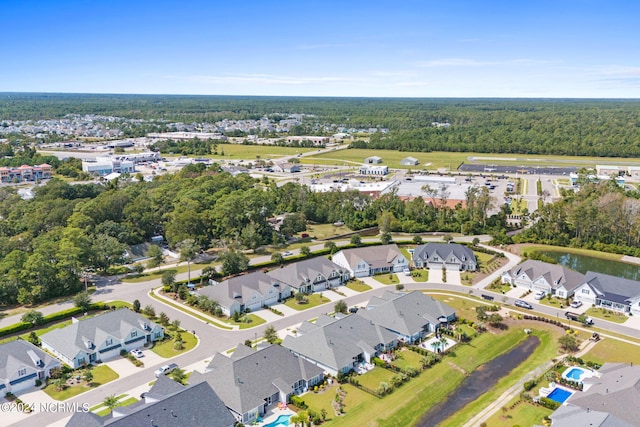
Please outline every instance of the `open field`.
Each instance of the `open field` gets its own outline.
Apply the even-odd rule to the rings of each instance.
[[[632,164],[640,167],[640,163],[634,162],[627,158],[604,158],[596,157],[564,156],[558,161],[558,156],[546,155],[499,154],[446,152],[405,152],[390,150],[347,149],[329,153],[323,153],[316,156],[310,156],[301,159],[301,163],[308,164],[321,164],[354,166],[354,162],[361,165],[365,158],[375,155],[383,159],[382,164],[393,168],[419,170],[425,169],[432,170],[442,169],[449,170],[456,170],[461,163],[476,163],[502,165],[545,166],[584,167],[593,167],[597,164]],[[401,160],[409,156],[419,159],[419,166],[404,166],[399,164]],[[475,157],[475,162],[469,159]]]
[[[217,148],[218,154],[199,156],[197,157],[230,160],[239,160],[241,159],[251,161],[259,158],[263,160],[269,159],[274,160],[280,157],[296,155],[297,154],[318,151],[318,148],[281,147],[280,146],[260,145],[226,144],[219,144]],[[168,158],[172,156],[164,156]]]

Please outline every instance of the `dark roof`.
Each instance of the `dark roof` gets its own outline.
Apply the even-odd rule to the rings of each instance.
[[[48,355],[45,351],[25,340],[17,339],[0,345],[0,383],[2,383],[2,379],[7,379],[14,375],[18,370],[26,365],[37,370],[49,369],[53,367],[61,365],[59,361]]]
[[[67,423],[67,427],[100,427],[104,426],[125,427],[135,426],[180,427],[229,427],[235,425],[235,419],[218,396],[206,382],[202,382],[195,385],[187,387],[160,400],[131,407],[118,408],[114,410],[114,414],[102,417],[92,413],[76,412]]]
[[[601,294],[607,300],[623,304],[627,304],[629,299],[640,296],[640,282],[615,276],[605,274],[596,272],[588,271],[585,276],[585,282]]]
[[[524,274],[532,281],[542,277],[550,284],[553,289],[557,289],[562,286],[570,292],[574,290],[581,285],[585,283],[585,277],[583,274],[558,264],[554,264],[536,260],[529,259],[512,268],[509,272],[510,276],[514,279]]]
[[[426,244],[417,246],[414,251],[413,255],[414,259],[418,258],[423,260],[432,258],[436,253],[440,258],[442,260],[448,260],[452,255],[461,260],[466,257],[466,262],[471,261],[476,262],[476,257],[472,250],[467,247],[466,246],[454,243],[449,244],[445,243],[428,243]]]
[[[316,257],[310,259],[304,260],[290,264],[282,268],[277,268],[267,273],[267,275],[271,276],[281,283],[285,283],[292,287],[298,289],[302,283],[313,283],[320,274],[328,279],[331,273],[336,272],[340,275],[345,275],[345,269],[323,257]]]
[[[205,381],[211,385],[228,407],[239,414],[243,414],[265,403],[264,399],[280,391],[288,394],[293,392],[295,383],[303,379],[308,381],[322,374],[323,370],[303,359],[294,355],[286,349],[278,345],[271,345],[263,349],[255,351],[245,345],[239,345],[230,358],[220,353],[215,354],[205,373],[194,372],[190,378],[191,382]]]

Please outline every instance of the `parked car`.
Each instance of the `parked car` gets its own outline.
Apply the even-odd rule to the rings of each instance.
[[[578,308],[582,306],[582,301],[572,301],[570,305],[573,308]]]
[[[155,371],[155,377],[157,378],[161,376],[162,375],[166,375],[178,368],[178,365],[174,363],[170,363],[172,364],[165,365],[159,368]]]
[[[533,309],[532,305],[529,303],[525,301],[521,300],[515,300],[514,305],[517,307],[529,309]]]
[[[293,254],[294,253],[290,251],[286,251],[282,253],[283,258],[284,257],[288,256],[292,256]]]
[[[406,267],[403,270],[404,275],[407,276],[411,276],[411,272],[410,268]]]
[[[138,358],[144,357],[144,353],[139,349],[134,349],[129,352],[135,357]]]
[[[537,300],[539,300],[543,299],[546,295],[547,294],[543,291],[536,291],[534,298]]]
[[[581,316],[583,316],[583,315],[576,313],[567,311],[566,313],[565,311],[565,317],[570,320],[578,321],[582,321]],[[583,320],[584,319],[582,323],[586,325],[593,325],[593,320],[589,317],[584,315]]]

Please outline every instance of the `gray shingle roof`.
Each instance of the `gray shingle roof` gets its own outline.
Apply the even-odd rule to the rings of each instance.
[[[476,257],[472,250],[463,245],[453,243],[449,244],[445,243],[429,243],[417,246],[414,251],[413,256],[414,260],[416,258],[424,260],[431,259],[437,254],[440,260],[446,260],[450,259],[452,255],[461,260],[466,258],[467,262],[471,260],[476,263]]]
[[[51,331],[41,336],[40,339],[71,360],[82,350],[90,353],[95,350],[87,348],[86,341],[92,341],[95,346],[102,344],[106,338],[110,336],[118,340],[124,340],[133,328],[143,329],[145,322],[151,331],[158,325],[126,308],[123,308],[86,319],[75,321],[69,326]]]
[[[455,309],[418,291],[406,293],[397,293],[388,291],[379,299],[373,298],[368,306],[368,310],[362,311],[361,315],[376,324],[404,335],[412,336],[424,330],[427,324],[436,325],[440,323],[438,319],[442,316],[449,318],[455,317]]]
[[[387,245],[375,246],[347,249],[341,251],[344,255],[347,261],[351,267],[356,266],[360,261],[364,260],[373,268],[378,268],[391,266],[398,257],[403,255],[396,244],[391,244]]]
[[[345,274],[344,269],[336,264],[323,257],[316,257],[310,259],[304,260],[290,264],[282,268],[277,268],[267,273],[267,275],[274,278],[279,281],[297,289],[303,284],[313,283],[320,274],[328,279],[333,272],[338,272],[341,276]]]
[[[333,369],[337,371],[352,364],[355,357],[366,351],[381,344],[386,345],[393,343],[396,339],[395,335],[384,328],[374,324],[369,320],[357,313],[345,317],[303,334],[297,337],[287,336],[281,345]]]
[[[601,424],[593,424],[603,426],[636,426],[640,417],[640,367],[622,363],[605,363],[598,372],[600,376],[584,379],[585,391],[575,393],[566,401],[566,405],[573,408],[580,408],[584,411],[574,411],[564,410],[559,413],[559,419],[567,420],[565,424],[557,424],[565,426],[590,425],[579,422],[570,424],[570,422],[583,420],[600,420]],[[552,415],[555,424],[556,411]],[[605,418],[598,413],[609,414]]]
[[[118,408],[115,412],[124,414],[116,417],[109,415],[104,418],[92,413],[75,412],[67,424],[67,427],[94,427],[111,426],[118,427],[141,426],[174,427],[232,427],[235,423],[235,419],[218,396],[206,382],[202,382],[193,386],[187,387],[163,398],[160,402],[146,403],[134,407]]]
[[[567,406],[562,406],[552,413],[551,417],[553,427],[575,427],[579,426],[600,427],[634,427],[634,424],[630,424],[606,412],[602,412],[597,410],[577,407],[569,405]]]
[[[53,358],[38,347],[23,339],[19,339],[14,341],[8,342],[0,345],[0,384],[3,379],[7,379],[14,375],[23,366],[31,367],[37,370],[44,370],[61,365],[59,361]],[[39,359],[43,363],[36,365]]]
[[[265,295],[269,288],[273,286],[278,281],[260,271],[256,271],[248,274],[235,277],[225,280],[216,285],[208,286],[202,288],[198,290],[198,294],[205,296],[216,301],[222,305],[228,307],[236,301],[240,304],[244,304],[244,299],[249,297],[252,293],[256,291],[262,295]]]
[[[640,282],[615,276],[605,274],[596,272],[588,271],[585,276],[585,280],[590,286],[598,291],[603,295],[605,299],[623,304],[628,303],[629,299],[640,296]]]
[[[528,259],[511,269],[508,274],[514,279],[525,273],[528,278],[533,281],[543,276],[553,289],[557,289],[563,286],[570,292],[575,290],[576,288],[585,283],[586,279],[583,274],[558,264],[552,264],[537,260]]]
[[[294,355],[286,349],[278,345],[272,345],[260,350],[247,352],[248,347],[241,345],[233,353],[243,354],[242,358],[229,358],[219,352],[214,356],[205,373],[194,372],[190,378],[193,383],[205,381],[216,391],[227,406],[236,412],[242,414],[264,404],[264,399],[282,390],[286,394],[294,392],[294,384],[301,379],[310,380],[322,374],[322,370],[311,363]]]

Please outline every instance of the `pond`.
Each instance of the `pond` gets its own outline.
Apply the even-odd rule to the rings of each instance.
[[[578,254],[568,254],[563,252],[549,251],[535,251],[540,255],[553,260],[566,267],[584,274],[588,271],[592,271],[640,281],[640,265],[631,264],[615,261],[602,259]]]
[[[417,427],[429,427],[437,425],[448,418],[492,388],[502,378],[526,360],[540,343],[539,337],[529,336],[525,341],[510,351],[499,356],[477,369],[464,379],[458,388],[441,403],[433,407],[424,415]]]

